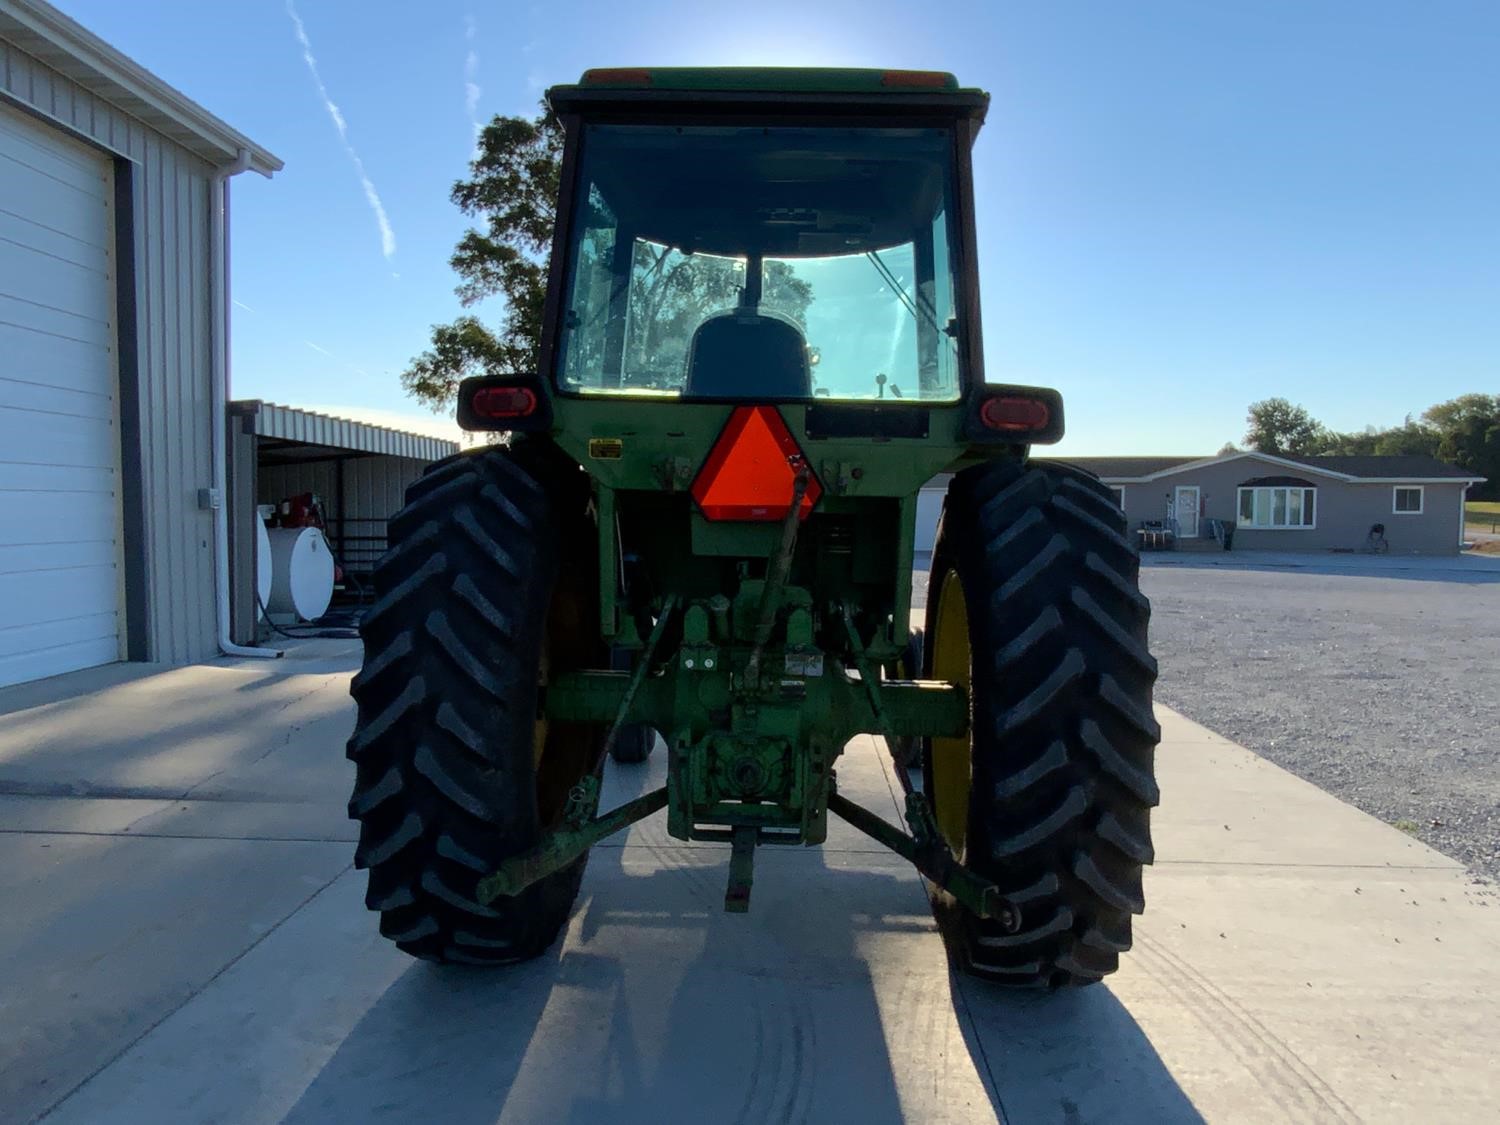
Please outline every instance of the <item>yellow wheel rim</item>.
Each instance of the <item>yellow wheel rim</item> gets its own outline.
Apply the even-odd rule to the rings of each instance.
[[[549,722],[544,716],[535,721],[533,731],[533,761],[534,769],[539,771],[546,748],[549,732]]]
[[[971,748],[969,738],[935,738],[931,739],[931,775],[933,792],[930,796],[939,830],[956,855],[964,856],[971,785]],[[950,570],[945,574],[937,595],[937,607],[932,636],[929,640],[933,655],[932,678],[961,686],[967,694],[970,690],[972,665],[966,597],[956,571]]]

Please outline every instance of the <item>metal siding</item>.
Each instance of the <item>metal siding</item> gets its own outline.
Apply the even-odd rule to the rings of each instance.
[[[378,457],[346,463],[346,518],[388,519],[403,507],[405,489],[421,476],[429,462],[410,458]]]
[[[308,492],[315,493],[330,505],[334,502],[335,488],[334,466],[332,462],[322,461],[302,464],[261,464],[257,471],[256,504],[274,504],[288,497]]]
[[[134,164],[140,432],[122,439],[140,441],[146,565],[148,658],[172,663],[204,659],[216,653],[211,515],[197,508],[197,489],[211,485],[212,473],[210,443],[211,313],[208,283],[210,168],[205,162],[8,43],[0,42],[0,92]]]
[[[333,510],[337,502],[339,463],[331,460],[288,464],[260,464],[257,473],[256,504],[276,503],[289,496],[310,492],[318,494],[328,507],[330,518],[363,519],[389,519],[403,505],[405,489],[420,476],[429,462],[417,459],[377,456],[351,458],[341,463],[344,476],[344,504],[342,513]]]
[[[385,549],[386,521],[402,508],[406,488],[420,477],[430,463],[424,459],[374,455],[285,464],[262,463],[257,470],[256,503],[273,504],[287,497],[307,492],[317,493],[324,501],[331,544],[350,574],[364,574]],[[343,476],[343,506],[339,505],[339,476]]]
[[[257,551],[255,487],[257,472],[257,439],[244,432],[241,418],[229,417],[227,427],[226,455],[228,460],[225,502],[228,519],[231,639],[234,644],[254,644],[257,618]]]
[[[215,643],[216,611],[213,597],[215,574],[212,514],[197,508],[197,489],[213,485],[211,384],[212,380],[209,258],[210,254],[209,207],[210,184],[207,179],[194,177],[180,162],[175,162],[177,233],[179,241],[177,307],[182,358],[178,374],[184,401],[188,405],[187,428],[190,438],[186,463],[194,467],[186,476],[183,500],[192,526],[190,579],[193,589],[207,591],[207,596],[187,602],[189,633]],[[204,301],[194,301],[194,294],[204,294]]]

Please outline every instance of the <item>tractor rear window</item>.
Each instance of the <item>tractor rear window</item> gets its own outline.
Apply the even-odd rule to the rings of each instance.
[[[576,392],[706,398],[952,401],[959,397],[958,302],[952,247],[952,137],[946,130],[902,128],[593,125],[585,132],[573,220],[559,375],[562,388]]]

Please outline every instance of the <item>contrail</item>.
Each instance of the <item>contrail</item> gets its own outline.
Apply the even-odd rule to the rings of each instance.
[[[340,140],[358,175],[367,201],[374,215],[380,232],[382,253],[387,260],[392,258],[396,249],[396,240],[380,198],[359,156],[348,139],[346,122],[339,108],[331,98],[321,78],[311,44],[293,0],[286,0],[286,8],[302,51],[302,57],[313,79],[317,92],[339,135]]]
[[[479,56],[473,45],[477,34],[477,26],[473,15],[465,15],[465,39],[470,45],[466,55],[464,66],[464,88],[466,109],[476,140],[482,131],[482,125],[479,119],[478,111],[482,90],[478,83],[479,63]]]

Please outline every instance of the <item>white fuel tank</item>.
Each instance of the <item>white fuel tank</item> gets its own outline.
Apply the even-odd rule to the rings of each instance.
[[[334,584],[335,567],[332,554],[320,528],[272,528],[268,533],[272,563],[271,593],[266,603],[268,613],[273,616],[294,614],[299,620],[310,621],[319,618],[326,612],[331,600]]]

